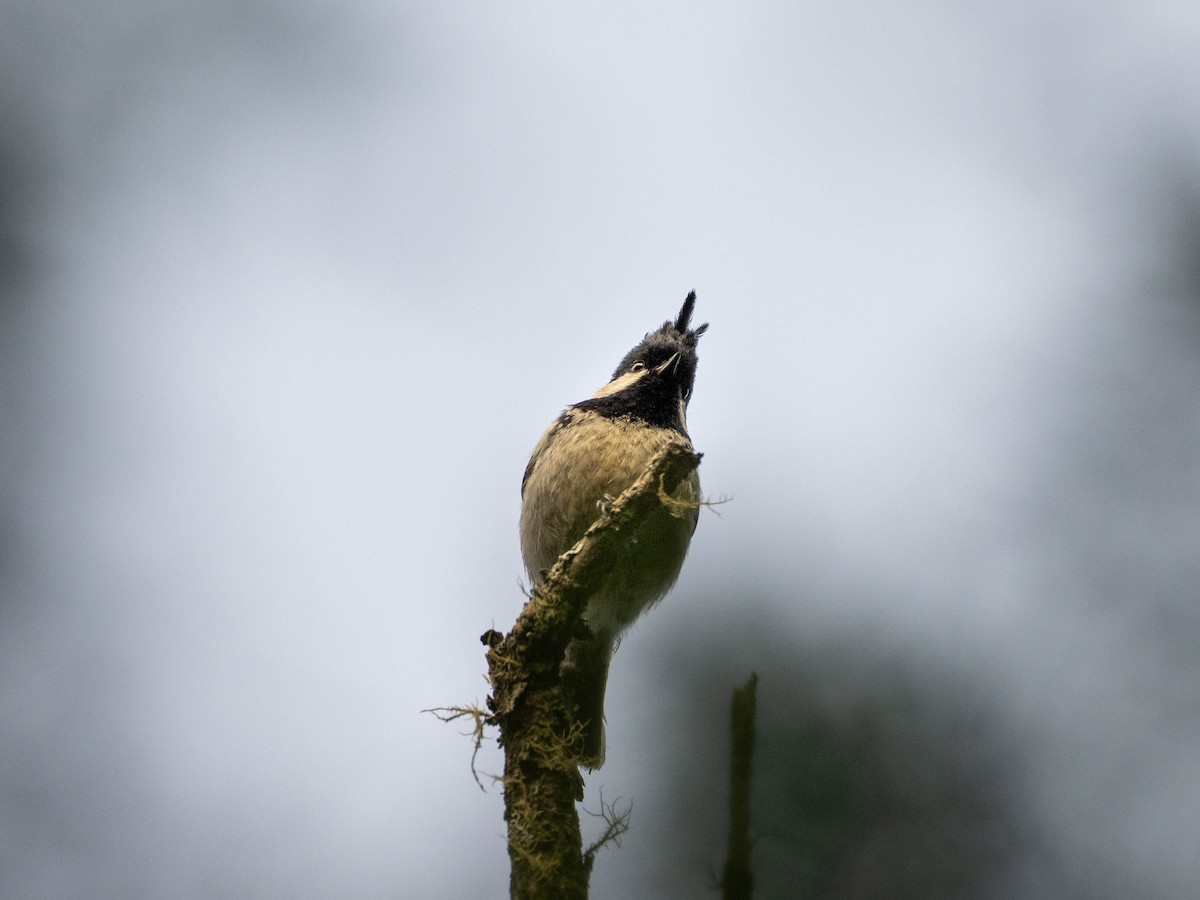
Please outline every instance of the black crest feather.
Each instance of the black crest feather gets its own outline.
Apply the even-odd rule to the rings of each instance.
[[[674,330],[681,333],[688,333],[690,320],[694,310],[697,295],[693,289],[687,296],[673,326]],[[690,331],[696,339],[700,336],[710,327],[707,322]],[[671,327],[671,322],[665,322],[663,328],[664,332]]]
[[[689,345],[694,346],[695,342],[708,328],[709,324],[705,323],[694,329],[689,328],[696,301],[696,294],[694,290],[689,292],[674,323],[668,320],[657,331],[662,334],[669,334],[673,331],[684,338]]]

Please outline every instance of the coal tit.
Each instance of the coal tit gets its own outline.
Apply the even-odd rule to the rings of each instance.
[[[563,552],[571,548],[610,503],[634,482],[665,444],[681,438],[691,447],[685,420],[697,366],[697,341],[709,325],[690,328],[696,293],[690,292],[676,318],[647,334],[620,362],[609,381],[590,398],[569,406],[541,437],[532,454],[523,477],[520,537],[524,565],[535,585]],[[696,524],[701,494],[698,477],[694,470],[675,495],[683,504],[671,511],[665,510],[623,546],[621,558],[589,597],[584,616],[593,636],[571,640],[561,671],[566,691],[583,729],[583,764],[594,770],[604,763],[603,707],[609,663],[621,635],[643,612],[666,594],[678,577]]]

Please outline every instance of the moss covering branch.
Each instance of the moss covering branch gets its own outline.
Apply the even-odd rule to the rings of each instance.
[[[581,731],[564,693],[558,673],[569,641],[587,628],[582,615],[589,597],[620,557],[621,542],[635,540],[640,529],[658,514],[682,515],[689,504],[676,496],[679,486],[697,467],[701,457],[680,439],[659,452],[636,482],[611,503],[578,543],[562,555],[531,594],[512,630],[506,636],[492,630],[484,634],[492,693],[488,700],[491,722],[499,726],[501,747],[505,750],[504,795],[511,870],[510,895],[517,900],[584,900],[593,856],[584,854],[576,803],[583,798],[583,781],[580,772]]]

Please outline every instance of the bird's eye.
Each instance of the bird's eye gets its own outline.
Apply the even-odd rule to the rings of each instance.
[[[636,361],[631,365],[630,370],[632,372],[636,372],[643,371],[646,367],[645,363],[641,361]]]

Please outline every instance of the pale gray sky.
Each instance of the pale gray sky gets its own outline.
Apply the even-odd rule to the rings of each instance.
[[[599,387],[626,350],[695,288],[706,335],[690,419],[707,493],[736,498],[702,520],[679,586],[628,638],[614,664],[605,793],[653,804],[646,760],[670,743],[642,700],[673,689],[661,649],[751,619],[807,648],[845,634],[981,676],[1039,739],[1021,776],[1046,859],[1015,859],[1009,897],[1049,884],[1182,899],[1200,879],[1194,839],[1200,828],[1197,583],[1200,536],[1200,313],[1174,295],[1167,252],[1175,193],[1200,183],[1200,11],[1181,3],[835,4],[258,3],[234,5],[9,2],[0,15],[4,259],[0,639],[0,895],[50,897],[503,897],[508,882],[499,791],[481,794],[468,774],[469,742],[418,710],[485,697],[480,632],[509,626],[522,601],[516,531],[519,478],[535,439],[560,408]],[[635,885],[637,822],[626,847],[597,864],[596,895],[618,897]]]

